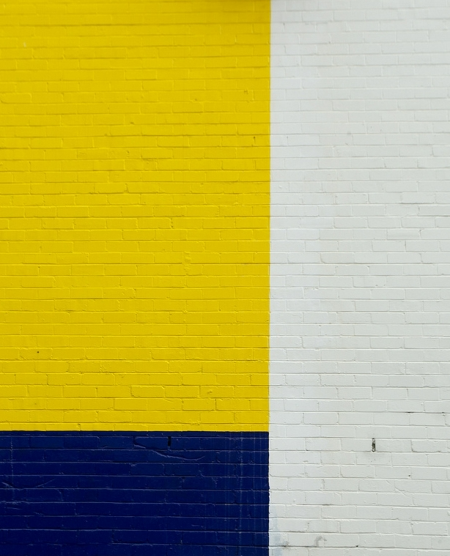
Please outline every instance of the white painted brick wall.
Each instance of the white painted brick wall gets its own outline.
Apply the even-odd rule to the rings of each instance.
[[[272,0],[272,267],[271,392],[271,556],[441,556],[450,554],[450,416],[450,52],[450,0]]]

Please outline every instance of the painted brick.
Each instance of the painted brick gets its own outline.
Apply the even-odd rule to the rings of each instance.
[[[268,552],[268,398],[270,139],[270,1],[178,0],[71,2],[52,0],[24,3],[8,0],[0,6],[0,524],[0,555],[11,556],[65,555],[262,556]]]
[[[0,491],[1,554],[7,556],[51,554],[68,555],[138,555],[151,553],[186,556],[193,554],[207,555],[262,556],[268,553],[268,433],[92,432],[37,432],[32,434],[24,432],[0,433],[1,476]]]
[[[0,430],[155,430],[268,431],[269,217],[269,107],[270,0],[244,2],[156,0],[149,2],[62,3],[56,0],[25,4],[9,0],[1,6],[0,63],[0,116],[2,159],[0,170],[0,293],[1,317]]]
[[[411,556],[448,554],[448,516],[443,509],[449,505],[448,445],[448,308],[447,299],[449,243],[448,212],[448,78],[447,0],[384,2],[370,0],[337,2],[272,0],[271,142],[272,146],[271,291],[271,524],[271,555],[276,556]]]

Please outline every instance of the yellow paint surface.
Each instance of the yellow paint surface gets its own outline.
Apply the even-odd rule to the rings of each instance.
[[[80,2],[5,0],[0,7],[0,430],[171,430],[266,431],[268,426],[269,205],[269,72],[270,0],[168,0]]]

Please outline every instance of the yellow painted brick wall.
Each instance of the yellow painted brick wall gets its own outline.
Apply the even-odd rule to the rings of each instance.
[[[77,2],[7,0],[0,5],[0,429],[243,430],[268,430],[269,213],[269,0],[169,0]]]

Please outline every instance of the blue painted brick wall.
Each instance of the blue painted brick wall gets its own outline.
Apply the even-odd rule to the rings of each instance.
[[[0,529],[0,555],[5,556],[150,556],[267,556],[268,550],[268,435],[264,433],[225,433],[153,432],[149,433],[109,432],[6,432],[0,434]]]

